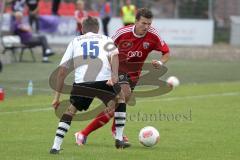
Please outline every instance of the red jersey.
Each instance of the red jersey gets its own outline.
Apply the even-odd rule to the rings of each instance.
[[[167,44],[163,41],[159,35],[157,30],[152,27],[150,27],[147,33],[143,36],[139,36],[134,33],[135,24],[130,26],[127,26],[119,29],[112,38],[119,50],[119,72],[122,73],[126,73],[130,76],[131,80],[136,82],[138,79],[141,73],[142,67],[149,53],[154,50],[159,51],[163,54],[165,54],[169,52],[169,48]]]

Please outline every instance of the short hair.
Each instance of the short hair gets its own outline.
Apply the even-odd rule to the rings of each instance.
[[[141,8],[137,10],[136,19],[136,20],[140,20],[141,16],[142,17],[149,19],[152,19],[153,18],[153,14],[152,13],[149,9],[145,8]]]
[[[99,23],[97,19],[98,18],[96,18],[89,16],[83,20],[82,25],[82,29],[83,33],[91,32],[96,33],[98,32],[99,28]]]

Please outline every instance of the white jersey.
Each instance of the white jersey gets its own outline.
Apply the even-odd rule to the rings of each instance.
[[[115,46],[115,49],[110,52],[106,50],[106,45],[112,47],[114,43],[112,39],[109,37],[102,35],[89,32],[87,34],[79,36],[73,39],[68,46],[66,51],[60,63],[60,66],[63,66],[69,68],[72,63],[72,61],[75,69],[75,83],[91,82],[96,81],[100,81],[107,80],[111,78],[111,71],[110,58],[112,54],[118,54],[118,50]]]

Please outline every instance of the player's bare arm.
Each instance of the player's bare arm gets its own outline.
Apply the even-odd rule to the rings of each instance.
[[[64,82],[65,78],[67,74],[67,68],[60,66],[59,69],[57,76],[56,89],[56,90],[54,98],[52,102],[52,104],[54,108],[57,108],[60,102],[59,101],[60,97]]]
[[[108,86],[109,85],[113,85],[112,86],[116,83],[118,82],[118,72],[119,64],[118,51],[116,50],[115,49],[114,53],[112,53],[110,61],[112,72],[111,79],[107,81]]]
[[[152,60],[152,64],[154,68],[159,69],[160,69],[160,67],[166,63],[167,63],[168,59],[169,61],[170,55],[171,54],[167,53],[163,55],[162,56],[160,60]]]

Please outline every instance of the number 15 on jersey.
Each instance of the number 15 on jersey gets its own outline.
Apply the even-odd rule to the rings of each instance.
[[[83,59],[87,59],[89,57],[92,59],[94,59],[98,57],[99,53],[99,42],[97,41],[90,41],[82,43],[81,47],[83,48]]]

